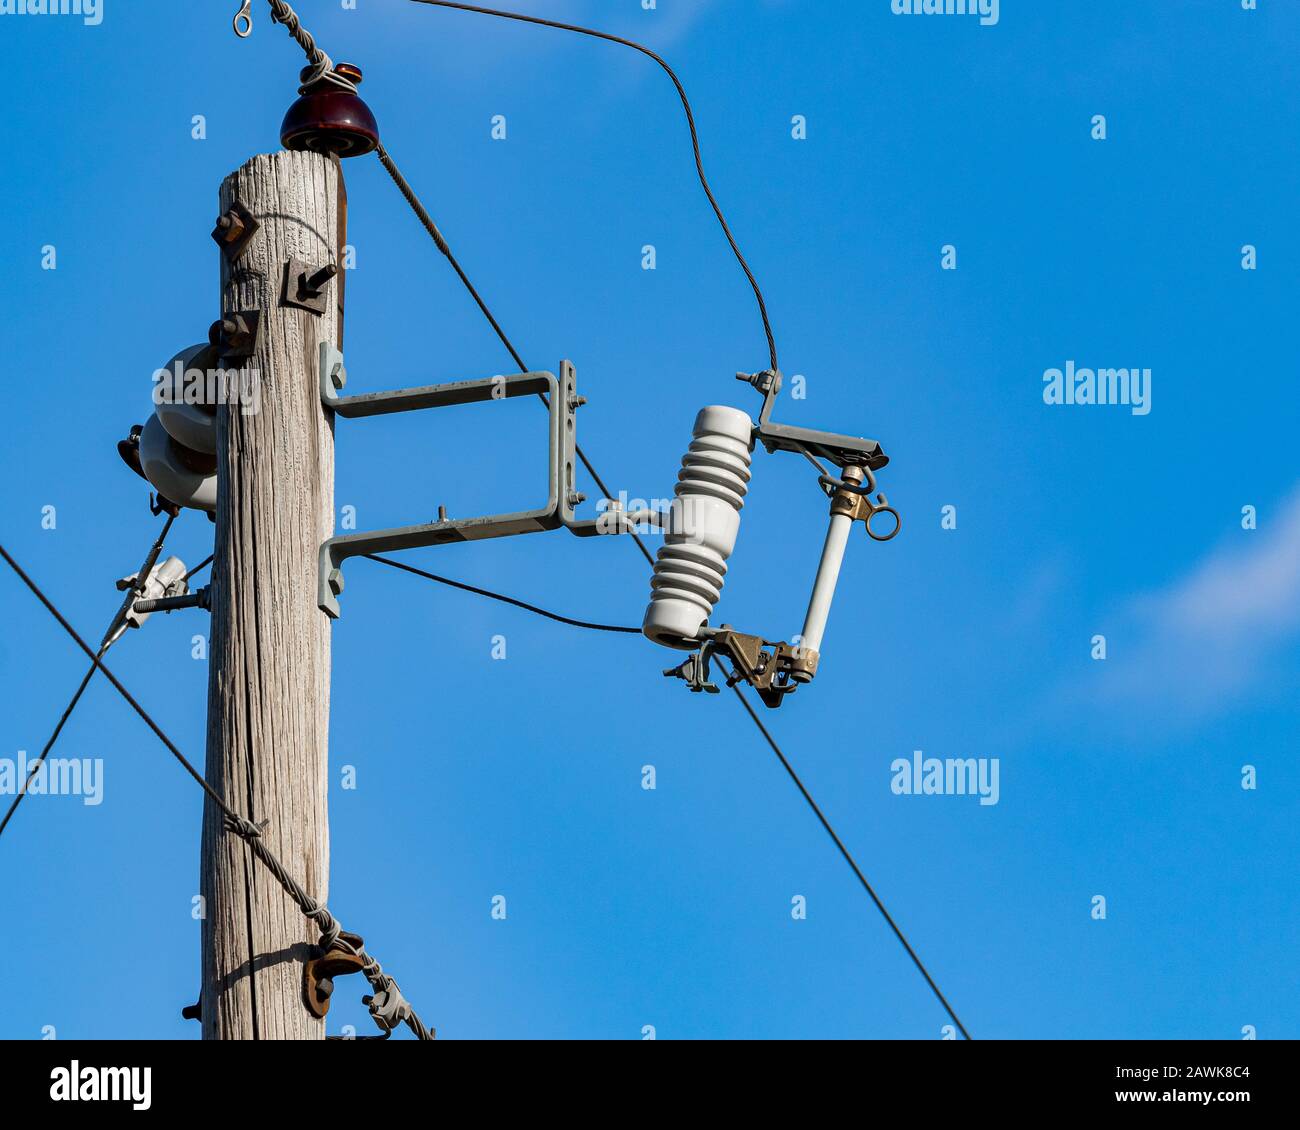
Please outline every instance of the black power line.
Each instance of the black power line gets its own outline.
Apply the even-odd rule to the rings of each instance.
[[[767,346],[771,356],[772,369],[779,369],[776,358],[776,343],[772,333],[772,326],[767,314],[767,304],[763,299],[763,292],[736,242],[716,198],[708,185],[702,158],[699,154],[699,135],[695,125],[695,117],[685,90],[673,69],[659,56],[649,48],[618,35],[579,26],[574,23],[563,23],[517,12],[508,12],[493,8],[482,8],[475,4],[466,4],[454,3],[454,0],[415,0],[415,4],[428,4],[438,8],[454,8],[466,12],[475,12],[487,16],[493,16],[508,20],[514,20],[523,23],[532,23],[544,27],[553,27],[561,31],[571,31],[580,35],[588,35],[595,39],[604,39],[608,42],[622,44],[649,57],[659,64],[672,80],[672,85],[676,87],[682,107],[686,113],[686,123],[690,128],[690,142],[695,158],[695,171],[718,220],[737,260],[754,290],[754,298],[758,300],[758,308],[763,320],[763,331],[767,336]],[[731,688],[736,691],[736,696],[780,761],[819,820],[849,865],[867,893],[904,947],[935,995],[948,1014],[966,1039],[971,1039],[971,1034],[959,1019],[943,993],[937,985],[900,928],[876,893],[850,852],[807,789],[781,749],[737,684],[733,683]],[[417,215],[442,252],[447,256],[460,278],[489,320],[521,369],[525,368],[524,364],[494,318],[456,261],[437,227],[421,205],[414,192],[391,162],[385,151],[380,147],[380,159]],[[408,570],[444,583],[454,585],[459,588],[527,609],[561,623],[574,624],[578,627],[597,627],[603,631],[637,632],[637,628],[609,628],[602,625],[585,624],[541,609],[509,597],[505,597],[466,585],[417,570]],[[608,498],[608,492],[601,483],[594,467],[584,459],[581,459]],[[638,536],[637,545],[646,559],[650,561],[650,555]],[[408,568],[390,560],[383,560],[383,563],[400,568]]]
[[[126,617],[147,581],[160,554],[177,515],[175,511],[169,512],[160,532],[151,546],[124,599],[109,626],[96,656],[92,656],[92,663],[65,709],[46,743],[0,823],[0,836],[4,832],[25,796],[33,779],[45,761],[92,679],[98,665],[98,661],[117,640],[126,628]]]
[[[552,612],[518,599],[435,574],[376,554],[363,554],[365,558],[433,581],[511,605],[563,624],[585,629],[614,633],[641,634],[641,628],[609,625],[583,621]]]
[[[21,788],[11,803],[0,823],[0,836],[3,834],[25,796],[32,780],[60,735],[68,719],[80,700],[97,668],[93,662],[65,709],[36,762],[31,768]],[[105,648],[101,648],[99,655],[103,655]]]
[[[110,682],[227,817],[229,829],[242,837],[305,911],[325,929],[339,930],[326,910],[308,897],[286,872],[260,839],[260,828],[233,812],[100,660],[107,645],[96,655],[2,546],[0,554],[92,661],[92,666],[64,713],[40,758],[44,759],[97,668],[103,671]],[[727,239],[754,292],[762,318],[773,371],[779,368],[773,334],[762,293],[730,230],[704,173],[694,116],[684,88],[672,68],[659,55],[634,41],[596,30],[530,16],[444,0],[414,0],[421,3],[479,13],[573,32],[631,47],[659,63],[675,85],[687,117],[698,177]],[[972,1038],[836,832],[735,681],[732,673],[733,691],[829,835],[963,1036]],[[382,145],[377,152],[383,165],[521,369],[528,369],[457,260],[439,230]],[[634,634],[640,629],[590,623],[553,613],[522,601],[444,577],[376,555],[365,555],[372,560],[431,580],[503,602],[562,623],[586,629]],[[607,498],[610,493],[581,449],[577,454]],[[432,1038],[412,1011],[406,1021],[424,1039]],[[2,833],[21,797],[21,793],[0,824]],[[648,561],[653,561],[641,540],[634,534],[637,546]],[[186,579],[210,563],[211,557],[188,573]]]
[[[776,346],[766,305],[761,289],[734,237],[708,181],[703,165],[697,128],[691,105],[682,83],[670,65],[654,51],[639,43],[613,34],[586,27],[513,12],[446,0],[413,0],[419,3],[480,14],[567,31],[629,47],[650,58],[661,67],[671,80],[680,98],[689,128],[697,176],[736,259],[750,284],[757,302],[767,342],[771,367],[774,371],[779,369]]]
[[[920,972],[935,995],[964,1037],[968,1040],[972,1038],[921,960],[832,826],[739,686],[733,684],[733,691],[750,716],[840,852]]]
[[[149,727],[173,756],[227,816],[238,817],[235,813],[159,727],[151,717],[104,664],[100,655],[93,651],[43,592],[18,564],[4,547],[0,544],[0,556],[18,576],[86,655],[91,659],[94,668],[102,672],[116,690]]]
[[[182,767],[199,785],[224,816],[226,829],[244,841],[258,860],[264,864],[305,915],[321,932],[321,949],[339,948],[362,959],[361,972],[376,990],[374,997],[363,998],[376,1022],[387,1032],[403,1021],[420,1040],[431,1040],[435,1037],[401,995],[396,983],[366,951],[350,941],[327,907],[310,896],[287,870],[262,837],[264,827],[245,818],[228,805],[107,667],[39,587],[18,564],[1,544],[0,557],[4,560],[125,700],[154,733]]]
[[[212,563],[215,555],[209,555],[208,557],[188,571],[184,576],[183,580],[187,581],[202,570]]]
[[[755,294],[768,343],[772,370],[778,370],[777,352],[764,298],[757,282],[733,236],[705,175],[693,112],[682,83],[667,62],[647,47],[619,36],[589,28],[517,13],[445,0],[414,0],[414,2],[488,15],[568,31],[627,46],[653,59],[669,76],[677,90],[687,118],[698,177],[728,241]],[[972,1038],[844,844],[738,686],[732,683],[737,697],[802,794],[952,1020],[967,1040]],[[521,370],[527,371],[526,365],[455,258],[440,231],[382,145],[377,152],[382,163],[437,246],[445,256]],[[531,611],[556,621],[597,630],[635,632],[639,629],[594,625],[564,617],[511,598],[419,570],[388,559],[367,555],[382,563]],[[583,463],[606,496],[610,495],[590,461],[579,451]],[[632,534],[645,559],[653,564],[653,559],[637,534]]]
[[[376,151],[378,158],[439,250],[447,259],[455,272],[509,353],[521,372],[531,371],[460,264],[431,216],[384,146],[380,144]],[[580,445],[575,442],[575,453],[605,497],[610,497],[611,493]],[[645,559],[653,566],[653,558],[638,534],[633,531],[632,536]],[[549,401],[545,393],[538,393],[540,400],[549,406]]]
[[[924,978],[926,982],[964,1037],[968,1040],[972,1038],[931,975],[842,840],[793,767],[777,742],[739,687],[738,683],[732,682],[733,691],[828,834]],[[366,558],[421,577],[512,605],[558,622],[581,628],[601,631],[640,634],[640,629],[590,623],[560,615],[511,597],[444,577],[374,554],[364,554]],[[736,677],[733,669],[730,677]]]

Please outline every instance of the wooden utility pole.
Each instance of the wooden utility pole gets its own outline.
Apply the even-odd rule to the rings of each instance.
[[[218,498],[213,569],[206,776],[234,810],[265,826],[265,842],[310,895],[323,903],[328,895],[327,749],[331,662],[329,620],[317,607],[317,549],[333,532],[333,422],[322,409],[317,375],[319,346],[325,339],[342,346],[342,247],[345,237],[344,187],[338,160],[312,152],[284,151],[253,158],[223,181],[219,200],[226,227],[247,244],[222,252],[221,287],[223,318],[256,312],[261,320],[247,361],[223,361],[224,366],[247,365],[256,384],[256,412],[230,402],[217,409]],[[319,934],[240,839],[224,830],[221,813],[208,801],[203,823],[201,885],[204,902],[201,1011],[204,1039],[324,1038],[324,1024],[305,1008],[302,966]],[[290,260],[314,270],[333,264],[340,274],[318,287],[326,298],[322,314],[286,302],[286,270]],[[297,297],[298,275],[288,285]]]

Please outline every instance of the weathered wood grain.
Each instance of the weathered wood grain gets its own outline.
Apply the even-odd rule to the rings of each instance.
[[[330,689],[330,627],[317,605],[317,550],[333,532],[334,441],[331,421],[321,409],[316,380],[318,342],[340,339],[342,314],[335,302],[342,275],[330,284],[328,311],[322,316],[280,303],[285,264],[291,256],[315,265],[339,261],[342,176],[337,163],[317,154],[285,151],[255,157],[222,182],[220,211],[239,199],[262,224],[240,260],[221,269],[221,311],[262,310],[265,340],[254,359],[260,398],[254,414],[230,404],[218,410],[218,504],[212,586],[206,777],[234,808],[255,821],[270,820],[263,834],[268,844],[312,896],[324,901],[328,895],[327,748]],[[302,1001],[302,962],[317,933],[241,841],[223,830],[220,814],[209,801],[204,816],[201,890],[206,902],[203,948],[203,1038],[248,1039],[323,1038],[324,1024],[310,1015]]]

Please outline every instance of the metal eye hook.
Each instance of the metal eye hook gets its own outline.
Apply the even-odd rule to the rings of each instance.
[[[901,530],[901,517],[895,508],[889,505],[884,494],[877,494],[878,506],[867,499],[864,499],[869,511],[864,521],[867,533],[873,540],[884,542],[896,537]],[[895,525],[889,533],[880,535],[872,530],[872,521],[876,515],[882,513],[887,513],[893,516]]]
[[[253,27],[251,12],[252,0],[243,0],[242,6],[232,21],[234,33],[241,38],[246,38],[251,35]]]

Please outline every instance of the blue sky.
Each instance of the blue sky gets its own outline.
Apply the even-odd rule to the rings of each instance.
[[[856,3],[516,0],[521,9],[637,37],[669,57],[693,99],[714,189],[766,293],[786,374],[806,377],[806,399],[781,398],[778,419],[880,438],[893,460],[880,482],[904,517],[903,535],[884,546],[853,536],[816,683],[765,718],[975,1037],[1300,1037],[1296,678],[1300,673],[1300,473],[1295,456],[1296,83],[1300,7],[1275,0],[1001,2],[999,21],[892,15],[889,0]],[[331,902],[444,1037],[774,1037],[939,1038],[947,1018],[737,704],[659,677],[674,656],[640,639],[583,632],[355,560],[333,642]],[[7,73],[0,243],[7,433],[0,455],[0,537],[87,636],[100,634],[156,528],[141,484],[120,465],[113,444],[149,411],[150,375],[216,316],[218,267],[210,232],[220,180],[254,153],[273,150],[302,58],[257,0],[250,40],[230,33],[236,0],[187,5],[106,0],[100,26],[65,17],[0,16],[0,55]],[[615,491],[666,496],[701,405],[759,406],[732,375],[767,363],[754,303],[693,177],[688,137],[672,87],[651,62],[615,45],[389,0],[302,0],[302,18],[334,58],[358,62],[386,143],[533,368],[573,359],[585,395],[579,437]],[[0,842],[0,921],[11,957],[0,972],[0,1037],[198,1037],[179,1012],[198,992],[198,791],[102,679],[94,682],[57,751],[105,761],[104,803],[32,797]],[[373,158],[346,164],[356,269],[347,283],[350,392],[496,374],[510,363]],[[336,497],[366,528],[533,504],[534,485],[517,468],[542,443],[541,409],[523,402],[339,425]],[[771,636],[797,632],[825,526],[825,504],[801,459],[760,453],[718,619]],[[592,620],[639,623],[649,571],[629,543],[555,534],[411,552],[409,562]],[[14,578],[0,575],[0,758],[40,751],[85,662]],[[191,757],[202,760],[207,666],[190,655],[204,613],[155,618],[111,652],[111,666]],[[999,758],[1000,800],[893,794],[890,763],[919,749],[928,756]],[[1152,410],[1043,404],[1043,372],[1067,364],[1151,369]],[[177,522],[171,548],[193,564],[210,552],[211,525],[192,512]],[[366,1026],[358,992],[341,991],[329,1023]]]

